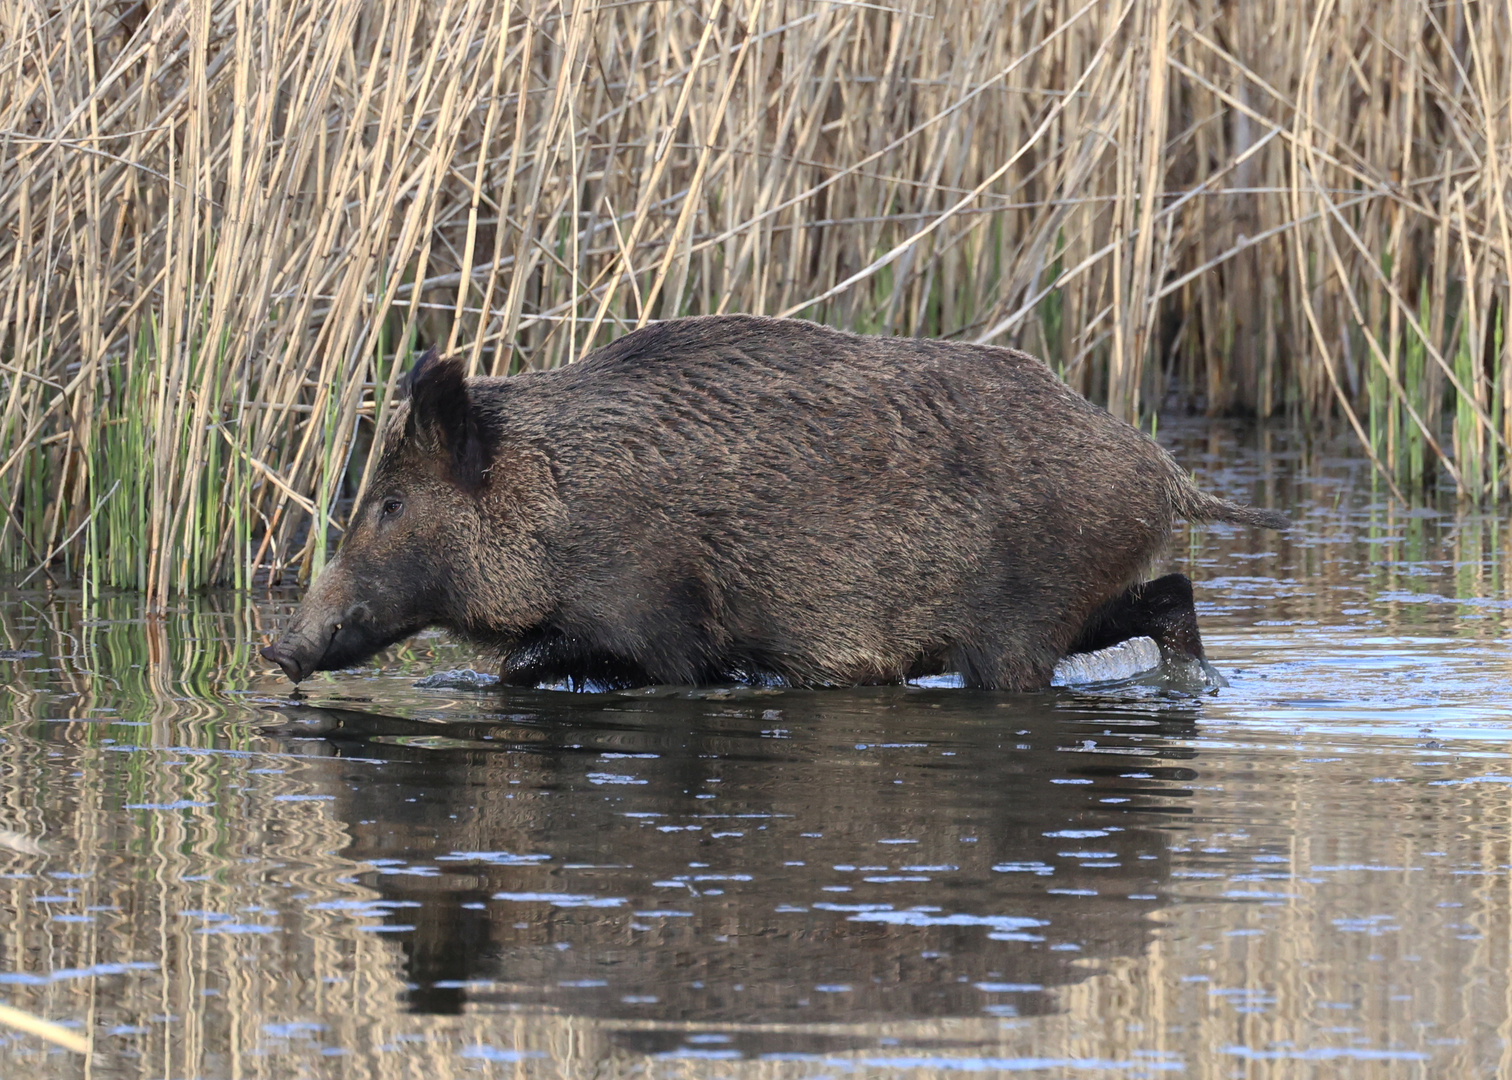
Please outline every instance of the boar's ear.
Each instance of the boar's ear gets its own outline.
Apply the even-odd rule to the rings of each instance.
[[[465,370],[459,357],[442,358],[433,346],[421,356],[404,380],[411,404],[406,430],[407,436],[423,435],[434,440],[450,458],[454,479],[467,490],[476,491],[482,486],[493,455],[484,424],[471,402],[465,379]]]

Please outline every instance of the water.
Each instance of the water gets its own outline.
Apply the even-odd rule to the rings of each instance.
[[[90,1057],[0,1026],[0,1077],[914,1077],[1009,1073],[1066,1077],[1512,1076],[1512,850],[1507,535],[1494,516],[1392,511],[1373,497],[1359,461],[1225,431],[1177,433],[1178,453],[1210,488],[1290,506],[1300,524],[1288,537],[1217,527],[1181,541],[1169,564],[1196,578],[1210,655],[1231,684],[1215,694],[1182,692],[1152,675],[1021,696],[924,687],[815,692],[724,689],[603,695],[414,687],[421,676],[478,665],[478,658],[436,636],[415,641],[366,673],[315,678],[299,703],[254,654],[294,597],[202,596],[151,619],[127,596],[82,609],[69,592],[9,594],[0,620],[0,1004],[88,1037]]]

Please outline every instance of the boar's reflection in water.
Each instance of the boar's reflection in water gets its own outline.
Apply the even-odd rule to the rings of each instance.
[[[1083,981],[1109,959],[1143,955],[1170,871],[1170,829],[1181,825],[1190,750],[1169,741],[1190,736],[1195,709],[1167,704],[1121,717],[1056,691],[1041,701],[890,688],[860,688],[720,701],[509,691],[506,716],[442,723],[299,705],[278,706],[316,783],[322,772],[311,754],[331,753],[331,808],[351,838],[343,857],[378,867],[358,875],[387,904],[388,939],[403,952],[408,1006],[420,1012],[453,1012],[484,1005],[542,1007],[610,1019],[722,1022],[879,1021],[1053,1011],[1055,988]],[[381,761],[351,784],[342,757]]]
[[[915,339],[854,336],[803,321],[720,315],[651,325],[561,369],[506,378],[464,378],[460,361],[424,357],[407,379],[409,398],[395,410],[367,496],[354,512],[340,552],[309,589],[284,636],[263,652],[296,683],[315,671],[347,667],[428,626],[440,626],[502,655],[504,682],[522,687],[573,679],[611,686],[747,681],[795,685],[877,684],[957,671],[968,686],[1022,690],[1047,687],[1057,659],[1147,634],[1169,655],[1204,662],[1189,582],[1179,574],[1141,585],[1179,518],[1283,528],[1284,517],[1204,495],[1153,440],[1074,393],[1039,360],[1009,349]]]

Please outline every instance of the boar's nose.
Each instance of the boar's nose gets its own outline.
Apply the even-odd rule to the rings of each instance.
[[[273,645],[263,648],[261,654],[264,658],[277,664],[292,683],[299,684],[307,672],[302,669],[299,660],[284,640]]]

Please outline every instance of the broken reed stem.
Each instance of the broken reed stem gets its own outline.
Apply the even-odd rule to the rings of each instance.
[[[145,587],[158,604],[176,590],[319,569],[372,462],[373,442],[413,350],[435,342],[468,355],[470,371],[501,374],[562,364],[651,319],[726,311],[798,314],[857,330],[1014,343],[1044,356],[1077,387],[1134,421],[1165,406],[1351,424],[1390,492],[1408,497],[1437,481],[1481,502],[1508,494],[1512,369],[1506,358],[1512,235],[1504,157],[1512,143],[1512,25],[1507,8],[1404,0],[1214,6],[1209,0],[902,0],[890,5],[702,0],[683,5],[531,0],[343,0],[293,7],[256,0],[169,0],[128,9],[81,3],[0,8],[0,468],[0,570],[54,565],[91,586]]]
[[[90,1053],[90,1042],[87,1035],[52,1022],[8,1005],[0,1005],[0,1025],[28,1034],[87,1057]]]

